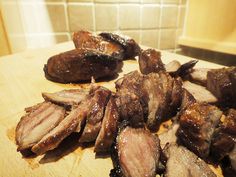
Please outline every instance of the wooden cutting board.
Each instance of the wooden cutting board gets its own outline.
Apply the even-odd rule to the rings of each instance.
[[[49,57],[51,56],[74,48],[72,41],[71,42],[63,43],[50,48],[44,49],[33,50],[3,57],[0,58],[0,160],[0,177],[21,177],[25,176],[40,177],[63,177],[67,176],[72,177],[76,176],[89,177],[104,177],[109,176],[110,169],[112,169],[112,163],[110,157],[105,157],[99,158],[94,155],[92,145],[86,147],[80,147],[70,139],[64,142],[64,148],[60,148],[56,151],[41,156],[30,158],[22,158],[22,154],[16,151],[15,136],[15,128],[22,115],[24,114],[24,108],[43,101],[41,96],[41,92],[55,92],[64,89],[77,88],[81,86],[78,84],[62,84],[56,83],[46,80],[44,76],[43,67]],[[167,52],[162,52],[162,59],[165,64],[173,60],[178,60],[182,63],[189,61],[191,58]],[[118,75],[121,77],[126,73],[138,69],[138,64],[136,60],[129,60],[124,62],[123,72]],[[217,68],[222,66],[207,62],[202,61],[197,64],[197,67]],[[113,81],[98,83],[114,91],[114,79]],[[222,176],[219,168],[217,171],[218,176]]]

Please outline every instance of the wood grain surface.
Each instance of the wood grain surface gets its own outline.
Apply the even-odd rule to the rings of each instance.
[[[36,157],[27,158],[23,158],[21,154],[16,151],[15,136],[15,128],[22,115],[24,114],[24,108],[43,101],[41,94],[43,92],[55,92],[63,89],[76,88],[80,87],[81,84],[62,84],[56,83],[46,80],[44,76],[43,67],[49,57],[58,53],[66,51],[74,48],[72,42],[67,42],[45,49],[33,50],[3,57],[0,58],[0,160],[0,177],[21,177],[25,176],[30,177],[63,177],[67,176],[72,177],[76,176],[89,177],[104,177],[109,176],[109,172],[112,167],[112,163],[110,157],[95,157],[92,144],[85,147],[81,147],[73,140],[77,137],[71,137],[65,141],[63,143],[59,148],[44,155]],[[191,58],[166,52],[162,52],[162,59],[165,64],[174,59],[178,60],[182,63],[190,60]],[[118,75],[121,77],[126,73],[138,69],[138,64],[136,60],[129,60],[124,62],[123,72]],[[216,68],[221,66],[215,64],[201,61],[197,65],[196,67],[203,67]],[[110,89],[114,90],[114,80],[111,81],[98,83]],[[218,176],[221,176],[220,169],[216,169]]]

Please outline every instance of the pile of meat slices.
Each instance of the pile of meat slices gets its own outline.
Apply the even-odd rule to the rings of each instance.
[[[43,93],[42,95],[45,101],[29,108],[25,109],[26,113],[21,119],[16,128],[16,141],[19,151],[29,150],[38,155],[54,149],[67,137],[74,133],[79,133],[78,141],[82,143],[91,142],[95,143],[94,152],[99,153],[110,153],[115,168],[110,171],[110,176],[141,177],[145,176],[153,177],[160,173],[169,177],[184,176],[188,177],[211,176],[216,176],[206,163],[220,164],[225,176],[234,176],[236,172],[236,112],[235,108],[236,92],[236,67],[217,69],[192,69],[197,61],[191,61],[182,65],[175,60],[165,66],[161,60],[160,53],[153,49],[139,51],[139,65],[141,73],[135,70],[116,81],[116,93],[112,92],[106,88],[92,83],[89,89],[84,88],[62,91],[54,93]],[[172,124],[166,132],[156,135],[161,123],[171,118]],[[195,83],[202,83],[197,86],[198,92],[193,89],[197,87]],[[90,41],[85,44],[88,45]]]

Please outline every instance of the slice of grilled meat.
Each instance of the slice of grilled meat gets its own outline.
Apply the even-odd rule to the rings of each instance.
[[[165,175],[163,176],[168,177],[174,177],[178,176],[185,177],[212,177],[216,177],[216,175],[204,161],[199,158],[193,153],[189,151],[189,150],[182,146],[179,146],[175,144],[170,144],[165,147],[163,151],[167,159],[166,166]]]
[[[191,93],[198,102],[216,103],[217,103],[218,100],[217,99],[211,92],[206,89],[207,88],[200,85],[187,81],[184,81],[183,83],[183,87]]]
[[[217,162],[218,161],[222,159],[230,153],[236,146],[236,110],[234,109],[230,109],[228,112],[228,114],[222,121],[219,125],[219,128],[216,130],[212,139],[211,150],[211,154]]]
[[[118,80],[116,83],[116,101],[119,113],[121,120],[125,120],[129,121],[132,126],[135,127],[143,126],[144,122],[144,108],[143,103],[141,98],[142,92],[142,82],[143,76],[137,71],[133,71],[133,72],[126,74],[123,78]]]
[[[48,59],[47,63],[44,67],[44,70],[46,78],[56,82],[67,83],[83,81],[90,81],[92,76],[95,79],[114,76],[119,72],[122,66],[122,62],[111,56],[94,50],[86,49],[75,49],[70,51],[69,51],[53,56]]]
[[[111,172],[110,176],[114,176],[135,177],[155,177],[160,155],[160,145],[159,140],[157,136],[142,128],[138,128],[124,127],[119,133],[116,139],[116,145],[117,155],[115,159],[113,156],[113,160],[115,160],[114,164],[117,165]]]
[[[148,74],[152,72],[166,71],[163,63],[162,62],[161,58],[161,54],[160,52],[153,49],[147,49],[145,50],[141,50],[140,54],[139,55],[139,68],[142,74]]]
[[[226,106],[224,107],[231,106],[235,106],[236,104],[236,94],[235,90],[236,86],[236,67],[231,67],[229,68],[213,69],[207,72],[207,89],[213,93],[218,99],[222,104],[222,106]]]
[[[96,140],[95,145],[94,151],[97,153],[104,152],[109,152],[111,149],[112,144],[117,134],[118,123],[119,119],[118,109],[115,102],[115,98],[112,96],[111,96],[107,105],[106,108],[103,119],[102,123],[101,128],[98,135]]]
[[[166,72],[171,73],[175,72],[179,69],[181,65],[179,61],[175,60],[174,60],[170,62],[165,65]]]
[[[210,105],[206,103],[193,103],[188,106],[186,110],[182,112],[179,122],[180,126],[177,132],[178,139],[181,143],[200,157],[203,158],[207,158],[209,154],[211,142],[212,137],[216,127],[219,124],[222,113],[217,107]]]
[[[191,81],[198,84],[205,86],[206,86],[207,82],[207,72],[211,70],[212,69],[206,68],[195,68],[189,73],[190,79]]]
[[[158,72],[160,73],[151,73],[147,75],[144,76],[143,83],[143,96],[144,102],[146,102],[148,106],[147,126],[150,130],[154,130],[154,131],[159,128],[160,123],[174,115],[177,111],[177,109],[180,105],[182,94],[182,82],[179,81],[169,76],[167,73],[163,72]]]
[[[122,46],[124,50],[124,59],[131,59],[138,55],[140,51],[140,46],[136,43],[134,39],[132,39],[127,36],[123,36],[111,33],[103,32],[98,35],[102,36],[105,39],[118,44]]]
[[[16,142],[18,146],[17,150],[20,151],[24,150],[29,149],[37,143],[48,133],[55,127],[64,119],[65,115],[65,109],[62,107],[56,105],[49,102],[43,102],[30,109],[27,110],[27,114],[22,117],[16,128]]]
[[[58,92],[50,93],[43,92],[42,95],[45,100],[48,101],[61,105],[68,106],[78,105],[82,100],[84,100],[89,93],[89,90],[84,88],[80,88],[82,89],[77,89],[63,90]]]
[[[111,56],[120,60],[123,60],[124,56],[124,51],[123,47],[115,42],[111,41],[108,40],[99,35],[92,34],[91,32],[82,30],[81,31],[75,32],[73,35],[73,40],[74,44],[77,49],[81,48],[88,49],[96,50],[104,54]]]
[[[109,99],[111,93],[112,92],[104,87],[99,87],[92,93],[90,93],[91,100],[89,101],[87,117],[85,126],[82,134],[79,140],[81,143],[86,142],[91,142],[95,141],[101,128],[102,121],[104,114],[105,108]]]
[[[32,151],[38,155],[42,154],[50,150],[52,150],[56,148],[61,142],[64,139],[68,136],[73,132],[75,131],[79,124],[84,121],[84,117],[85,112],[78,107],[74,109],[56,126],[56,127],[46,134],[45,135],[39,142],[32,147]]]

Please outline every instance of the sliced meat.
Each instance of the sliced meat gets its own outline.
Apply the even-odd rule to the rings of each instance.
[[[95,79],[114,76],[119,72],[122,66],[122,62],[113,57],[94,50],[84,49],[75,49],[70,51],[69,51],[53,56],[48,59],[47,63],[44,67],[45,77],[48,79],[56,82],[67,83],[83,81],[90,81],[92,76]]]
[[[160,147],[159,140],[157,136],[150,133],[149,131],[142,128],[136,128],[126,127],[120,132],[116,140],[116,146],[118,154],[117,160],[118,160],[121,175],[127,177],[156,177],[156,172],[157,166],[159,162],[160,152]],[[113,177],[115,175],[115,171],[113,169],[112,173]],[[116,168],[116,172],[120,172]]]
[[[143,80],[143,84],[144,100],[148,105],[148,111],[147,126],[150,130],[154,130],[158,129],[159,126],[161,122],[162,122],[171,116],[176,113],[177,109],[180,105],[181,98],[181,94],[179,94],[179,90],[181,90],[182,85],[180,84],[182,83],[177,81],[171,77],[166,73],[162,72],[158,72],[160,73],[151,73],[145,76]],[[175,88],[174,90],[172,89]]]
[[[166,145],[167,143],[172,144],[177,142],[177,138],[176,133],[179,127],[179,124],[177,123],[173,123],[173,124],[167,131],[162,133],[159,135],[160,143],[162,150]]]
[[[101,128],[101,125],[104,114],[105,108],[109,99],[111,92],[111,91],[103,87],[100,87],[93,92],[95,93],[92,93],[91,99],[88,106],[88,111],[85,128],[84,129],[82,134],[79,140],[81,143],[86,142],[91,142],[95,141]]]
[[[183,77],[187,75],[194,66],[195,66],[198,61],[199,60],[192,60],[188,62],[183,64],[179,67],[177,71],[168,73],[172,76],[176,77],[178,76]]]
[[[115,98],[112,96],[109,100],[109,101],[106,107],[105,113],[103,119],[101,128],[96,140],[95,145],[94,151],[97,153],[104,152],[109,152],[113,143],[117,133],[118,123],[119,118],[118,109],[115,102]]]
[[[186,111],[184,110],[187,109],[189,105],[194,104],[192,103],[196,103],[196,99],[194,97],[190,92],[185,89],[182,89],[182,99],[181,103],[180,112]]]
[[[60,142],[68,136],[73,132],[74,132],[80,123],[84,121],[84,114],[87,114],[79,108],[76,108],[71,111],[69,115],[64,118],[56,127],[49,132],[36,144],[32,147],[32,151],[38,155],[45,153],[47,151],[55,149],[60,143]]]
[[[104,54],[109,55],[115,58],[122,60],[124,57],[124,50],[121,45],[111,41],[109,41],[99,35],[95,35],[90,32],[81,30],[82,31],[75,32],[73,35],[73,40],[74,44],[77,49],[82,48],[96,50]]]
[[[209,154],[211,142],[212,137],[216,127],[219,124],[222,113],[217,107],[210,105],[206,103],[194,103],[189,105],[185,111],[183,111],[179,121],[180,125],[180,126],[177,133],[178,139],[181,143],[200,157],[203,158],[207,158]]]
[[[170,144],[165,147],[164,152],[164,153],[167,158],[165,176],[168,177],[174,177],[178,176],[185,177],[212,177],[216,177],[216,175],[204,161],[199,158],[193,153],[188,150],[182,146],[178,146],[174,144]]]
[[[236,104],[236,96],[234,88],[234,85],[235,81],[233,76],[236,75],[236,69],[235,67],[231,67],[229,68],[213,69],[207,72],[207,89],[211,92],[218,98],[219,102],[221,102],[223,106],[231,106],[235,104]]]
[[[142,74],[148,74],[152,72],[156,72],[156,73],[160,71],[165,71],[165,68],[163,63],[162,62],[161,57],[161,53],[153,49],[149,49],[145,50],[141,50],[140,54],[139,55],[139,68]]]
[[[132,126],[137,127],[142,126],[144,122],[144,116],[145,110],[143,110],[145,106],[144,107],[144,103],[142,99],[142,81],[143,77],[138,71],[134,71],[132,72],[127,74],[116,82],[116,91],[117,89],[116,96],[116,102],[118,107],[119,113],[121,120],[128,120],[131,124]]]
[[[190,74],[190,78],[192,82],[205,86],[206,86],[207,82],[207,72],[211,70],[212,69],[206,68],[195,68],[190,72],[189,76]]]
[[[77,105],[83,100],[84,100],[89,93],[89,90],[82,88],[84,89],[77,89],[63,90],[58,92],[52,93],[45,93],[47,92],[42,93],[43,98],[47,101],[50,101],[57,104],[68,106]]]
[[[39,141],[49,132],[55,127],[64,119],[65,115],[65,109],[62,107],[56,105],[49,102],[44,102],[37,105],[37,106],[30,110],[29,109],[26,115],[22,117],[16,128],[16,142],[18,146],[17,150],[20,151],[31,148],[33,146]]]
[[[138,55],[140,51],[140,47],[139,46],[135,41],[135,40],[130,38],[127,36],[123,36],[111,33],[103,32],[99,34],[99,35],[103,37],[103,38],[116,43],[122,46],[125,52],[124,60],[125,59],[131,59]]]
[[[175,60],[174,60],[170,62],[165,65],[166,72],[171,73],[175,72],[180,68],[181,64],[179,61]]]
[[[205,88],[207,87],[200,86],[202,85],[195,84],[191,82],[187,81],[186,81],[184,82],[183,83],[183,87],[191,93],[198,102],[202,102],[215,103],[218,101],[216,97],[209,91]]]
[[[234,109],[230,109],[227,116],[225,117],[224,118],[220,124],[218,129],[216,130],[212,139],[211,151],[211,155],[215,158],[214,159],[218,161],[222,159],[230,153],[236,146],[236,110]]]

